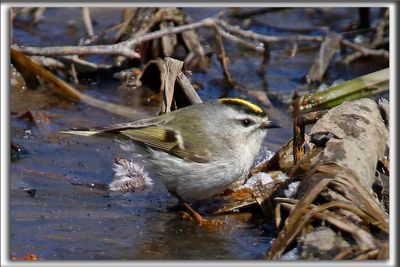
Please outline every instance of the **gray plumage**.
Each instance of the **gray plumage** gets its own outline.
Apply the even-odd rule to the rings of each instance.
[[[144,158],[146,170],[155,175],[163,181],[170,192],[175,193],[186,200],[208,198],[227,189],[230,184],[243,177],[252,167],[268,128],[273,127],[264,112],[256,106],[246,101],[235,99],[222,99],[193,105],[149,119],[145,119],[134,122],[93,129],[64,131],[66,133],[86,136],[97,135],[119,135],[132,140],[146,148],[147,154]]]

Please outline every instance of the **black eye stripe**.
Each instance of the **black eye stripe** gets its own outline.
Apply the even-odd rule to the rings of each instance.
[[[247,127],[254,124],[255,122],[253,120],[249,119],[243,119],[242,121],[241,119],[241,124],[246,127]]]

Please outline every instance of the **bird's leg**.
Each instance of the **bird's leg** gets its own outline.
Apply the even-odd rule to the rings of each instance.
[[[184,207],[188,212],[191,217],[199,224],[203,224],[203,223],[208,220],[205,219],[197,212],[187,203],[180,199],[179,201],[180,205]]]
[[[180,205],[181,205],[187,210],[189,214],[198,224],[203,225],[217,225],[222,224],[225,222],[218,220],[209,220],[205,219],[197,212],[186,202],[177,194],[176,193],[172,193],[179,201]]]

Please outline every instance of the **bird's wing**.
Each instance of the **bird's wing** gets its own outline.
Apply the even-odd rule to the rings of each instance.
[[[176,146],[180,145],[178,140],[177,140],[175,132],[173,131],[157,125],[154,125],[141,128],[130,128],[120,131],[121,134],[130,138],[134,140],[142,143],[150,147],[168,152]]]
[[[159,116],[151,118],[139,120],[134,122],[115,124],[110,126],[104,127],[86,129],[80,128],[64,131],[60,131],[63,133],[84,136],[115,136],[115,134],[120,134],[124,136],[151,148],[160,150],[190,161],[204,163],[210,160],[204,155],[186,150],[186,148],[191,146],[186,146],[179,132],[168,128],[163,125],[164,121],[164,116]]]
[[[141,128],[136,128],[126,129],[119,132],[126,136],[151,148],[161,150],[187,160],[190,161],[203,163],[209,161],[206,157],[186,150],[186,145],[179,132],[172,129],[169,129],[161,125],[153,125]]]

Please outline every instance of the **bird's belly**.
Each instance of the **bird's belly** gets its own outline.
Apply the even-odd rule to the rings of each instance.
[[[168,190],[177,194],[185,200],[202,199],[207,198],[222,192],[229,187],[229,185],[241,178],[248,171],[251,166],[245,166],[236,160],[209,162],[211,163],[204,163],[190,162],[180,158],[168,156],[165,152],[153,151],[153,155],[149,161],[151,169],[150,172],[153,173],[164,182]]]

